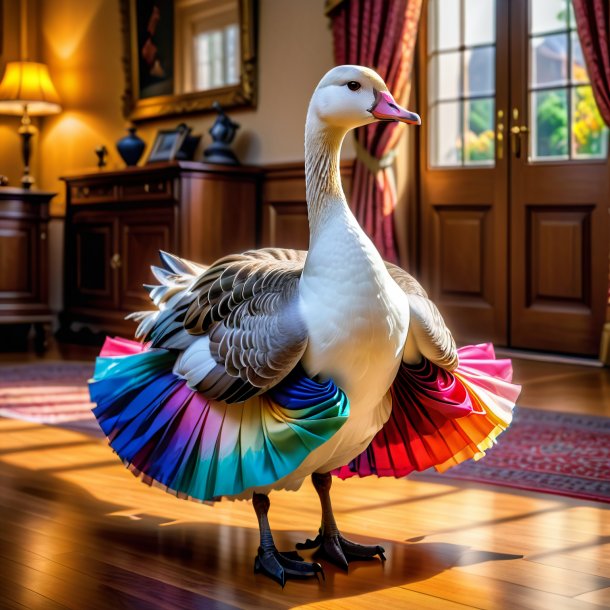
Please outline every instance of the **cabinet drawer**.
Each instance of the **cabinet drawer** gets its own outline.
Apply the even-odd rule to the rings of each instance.
[[[126,200],[142,200],[146,201],[164,199],[170,199],[174,197],[172,180],[151,178],[150,180],[146,180],[135,182],[126,182],[121,187],[121,199]]]
[[[117,189],[115,185],[106,183],[92,183],[78,184],[71,185],[71,202],[74,204],[83,204],[104,202],[108,202],[117,200]]]

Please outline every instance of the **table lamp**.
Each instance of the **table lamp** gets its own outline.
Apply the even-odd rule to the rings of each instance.
[[[50,78],[47,66],[39,62],[20,61],[8,63],[2,80],[0,84],[0,114],[9,115],[22,115],[19,133],[22,139],[22,153],[24,165],[24,172],[21,182],[23,189],[30,189],[35,179],[30,175],[29,162],[31,150],[31,139],[36,130],[31,124],[30,116],[41,116],[59,113],[61,109],[57,92]]]

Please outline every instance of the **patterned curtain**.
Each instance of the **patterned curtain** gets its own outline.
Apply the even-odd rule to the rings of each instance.
[[[422,0],[328,0],[327,13],[331,16],[334,44],[334,56],[336,64],[359,64],[375,69],[384,80],[399,105],[406,105],[409,96],[413,63],[413,58]],[[395,147],[405,125],[400,123],[378,123],[358,129],[355,133],[357,158],[355,163],[352,190],[352,207],[357,218],[384,258],[392,262],[399,262],[395,235],[394,214],[396,203],[396,191],[392,165],[395,154]]]
[[[593,90],[600,113],[606,124],[610,126],[610,8],[608,0],[572,0],[577,24],[578,32]]]

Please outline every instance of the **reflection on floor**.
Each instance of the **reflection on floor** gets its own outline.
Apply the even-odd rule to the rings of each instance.
[[[0,606],[4,608],[289,608],[361,608],[385,605],[389,608],[593,608],[610,605],[610,513],[605,505],[483,486],[414,480],[352,480],[333,484],[333,500],[339,525],[347,536],[362,542],[378,542],[387,548],[388,561],[353,564],[348,575],[325,563],[326,583],[289,581],[284,590],[266,578],[251,572],[258,542],[255,516],[249,502],[223,502],[212,507],[179,500],[157,489],[149,489],[125,470],[103,441],[58,428],[0,419]],[[610,382],[608,370],[525,361],[515,362],[516,379],[525,385],[522,405],[610,415]],[[320,520],[316,493],[308,482],[299,493],[273,493],[270,516],[279,548],[288,549],[315,532]],[[92,356],[82,351],[76,359]]]

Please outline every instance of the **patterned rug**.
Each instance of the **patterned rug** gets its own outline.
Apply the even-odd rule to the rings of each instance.
[[[610,502],[610,418],[545,411],[518,407],[513,424],[500,438],[498,444],[479,462],[466,462],[440,475],[433,474],[434,480],[459,479],[605,502]],[[87,384],[93,370],[93,364],[63,362],[0,366],[0,416],[41,423],[56,424],[99,436],[101,432],[91,412]]]
[[[488,451],[485,457],[478,462],[468,461],[450,470],[437,477],[473,481],[539,492],[544,492],[610,503],[610,418],[546,411],[517,407],[513,424],[499,439],[497,446]]]
[[[89,420],[93,418],[87,385],[87,381],[93,374],[93,363],[64,362],[56,363],[49,362],[3,366],[0,366],[0,416],[40,423],[59,424],[76,421]]]

